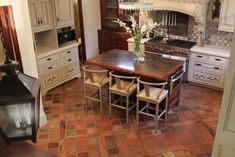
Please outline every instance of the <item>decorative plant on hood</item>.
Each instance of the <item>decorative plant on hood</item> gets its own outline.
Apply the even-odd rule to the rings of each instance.
[[[131,16],[130,15],[129,20],[131,23],[131,27],[128,26],[127,23],[124,22],[118,19],[114,21],[115,23],[119,24],[119,26],[124,28],[126,31],[128,33],[133,37],[135,46],[134,48],[134,52],[133,52],[137,57],[137,61],[142,54],[141,54],[141,50],[140,45],[142,37],[143,38],[152,31],[153,31],[155,27],[159,25],[160,24],[154,23],[144,23],[143,25],[139,26],[139,24],[138,24],[133,16]]]

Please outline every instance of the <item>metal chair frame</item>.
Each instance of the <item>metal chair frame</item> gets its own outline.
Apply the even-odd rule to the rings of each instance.
[[[108,76],[108,72],[110,71],[105,69],[103,70],[89,69],[89,66],[83,66],[84,78],[83,83],[85,91],[85,108],[84,106],[86,113],[88,109],[88,102],[87,104],[88,99],[93,100],[99,103],[100,107],[100,113],[102,116],[103,108],[103,102],[107,101],[108,100],[103,100],[102,89],[109,83],[103,84],[103,82]],[[104,76],[99,80],[98,85],[96,83],[95,85],[94,74],[103,74]],[[90,95],[87,95],[87,86],[92,86],[96,91]],[[91,83],[86,83],[87,78],[88,79],[90,79]],[[98,95],[98,99],[93,97],[96,95]],[[106,97],[108,98],[107,95]]]
[[[133,109],[136,105],[136,103],[133,103],[129,101],[130,96],[136,91],[130,91],[130,89],[134,84],[137,78],[136,76],[124,76],[113,74],[113,71],[109,72],[110,81],[109,84],[109,115],[111,118],[112,106],[115,107],[126,110],[126,122],[128,125],[129,121],[129,111]],[[113,84],[112,82],[114,77],[115,83],[117,85],[117,89],[122,89],[121,84],[121,80],[125,79],[126,80],[131,80],[131,81],[127,88],[126,93],[122,93],[112,90],[111,88]],[[119,99],[115,100],[113,100],[113,95],[111,94],[119,95],[120,97]],[[125,107],[121,106],[123,103],[122,97],[125,97],[126,99],[126,101],[123,101],[127,104],[126,105]],[[129,107],[129,104],[133,104],[133,106]],[[119,101],[121,105],[116,104],[118,103]]]
[[[167,118],[168,104],[168,90],[167,92],[161,100],[160,101],[160,97],[165,88],[165,87],[167,84],[167,82],[157,83],[152,83],[143,81],[138,78],[137,81],[137,101],[136,114],[137,126],[139,126],[139,115],[141,114],[152,117],[155,119],[155,132],[157,132],[158,126],[158,121],[165,113],[165,122]],[[160,90],[160,92],[156,96],[156,100],[147,99],[150,98],[150,86],[161,86],[163,88],[159,88]],[[143,84],[144,86],[144,87],[146,98],[139,97],[140,91],[140,84]],[[160,103],[165,99],[165,109],[159,115],[159,107]],[[147,103],[146,104],[140,111],[139,106],[139,101],[143,101]],[[154,110],[155,110],[155,115],[149,113],[149,109]],[[151,103],[156,105],[156,107],[155,108],[148,105]],[[146,108],[146,112],[144,111]],[[156,88],[158,87],[154,87]]]

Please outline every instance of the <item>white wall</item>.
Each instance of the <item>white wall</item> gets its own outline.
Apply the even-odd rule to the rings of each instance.
[[[91,58],[99,54],[98,43],[98,37],[97,30],[101,28],[100,8],[100,0],[82,0],[83,17],[85,37],[86,51],[86,53],[87,59]]]
[[[32,31],[29,17],[29,13],[27,0],[0,0],[0,6],[2,6],[11,5],[12,7],[14,18],[16,26],[17,37],[18,37],[20,51],[23,65],[24,73],[34,77],[38,77],[38,73],[36,61],[35,53],[33,45]]]

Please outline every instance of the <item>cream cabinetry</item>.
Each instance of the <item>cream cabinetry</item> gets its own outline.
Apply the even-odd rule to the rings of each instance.
[[[73,44],[72,46],[63,47],[62,49],[58,49],[52,52],[48,52],[47,54],[39,55],[38,58],[38,65],[40,73],[40,76],[42,88],[42,94],[44,94],[49,90],[65,82],[74,78],[78,78],[81,76],[80,73],[79,62],[78,49],[77,44]]]
[[[234,32],[235,18],[235,11],[234,7],[235,5],[235,0],[222,0],[222,4],[220,16],[219,23],[219,30],[221,31]]]
[[[227,67],[229,59],[227,57],[219,56],[208,54],[198,52],[194,52],[192,51],[190,55],[189,77],[189,81],[192,82],[200,84],[214,87],[222,89],[224,86],[224,80],[225,74]]]
[[[74,15],[73,0],[56,0],[54,1],[55,3],[55,7],[56,23],[58,28],[62,27],[71,26],[69,25],[74,25]]]
[[[38,32],[48,30],[53,28],[52,13],[51,11],[52,5],[50,0],[29,0],[28,3],[29,3],[29,7],[30,17],[32,28],[34,32]]]

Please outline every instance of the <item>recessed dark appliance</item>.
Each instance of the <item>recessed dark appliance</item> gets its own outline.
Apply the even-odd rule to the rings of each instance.
[[[71,27],[65,27],[63,28],[57,29],[57,33],[58,41],[59,46],[60,46],[65,43],[67,42],[74,41],[76,37],[75,36],[75,29]]]

